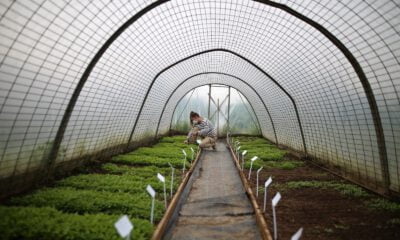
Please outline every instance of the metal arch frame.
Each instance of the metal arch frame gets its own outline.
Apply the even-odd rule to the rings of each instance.
[[[113,33],[109,39],[104,43],[90,62],[83,74],[74,90],[74,91],[69,102],[62,119],[56,135],[54,139],[54,142],[48,157],[47,162],[50,168],[48,172],[51,172],[56,158],[58,154],[64,135],[66,129],[73,110],[75,106],[82,89],[88,78],[95,66],[102,56],[115,40],[129,27],[135,22],[148,12],[157,7],[171,0],[159,0],[147,6],[134,15]]]
[[[369,104],[371,113],[373,119],[376,135],[382,171],[383,184],[388,192],[390,183],[387,154],[384,133],[381,119],[375,97],[370,84],[361,66],[352,53],[348,50],[344,44],[324,27],[320,24],[313,20],[283,4],[267,0],[253,0],[253,1],[277,8],[297,18],[313,27],[321,33],[341,51],[349,62],[350,62],[361,82]],[[83,74],[76,87],[63,116],[47,161],[51,166],[57,155],[68,123],[73,110],[80,93],[85,83],[94,67],[104,53],[117,37],[133,23],[151,10],[171,0],[159,0],[149,5],[137,13],[120,27],[103,45],[96,54],[91,61]],[[140,109],[141,111],[154,82],[154,78],[153,81],[149,87]],[[299,121],[302,136],[304,149],[306,154],[307,154],[302,127]],[[134,130],[140,115],[138,113],[133,130]],[[297,117],[298,117],[297,107],[295,108]],[[130,141],[133,134],[131,133]]]
[[[189,89],[189,91],[185,92],[179,99],[175,105],[173,112],[174,113],[177,107],[182,100],[186,95],[186,94],[195,89],[204,86],[211,85],[213,85],[208,83],[206,84],[201,84]],[[239,90],[233,86],[231,85],[219,83],[216,83],[216,84],[224,86],[233,88],[237,91],[242,95],[244,96],[246,100],[250,103],[250,102],[245,94],[244,94]],[[253,104],[249,104],[256,117],[258,125],[259,125],[261,132],[261,125],[259,119],[253,106],[251,105]],[[157,130],[155,137],[159,136],[158,135],[158,129],[159,125],[158,123]],[[173,117],[171,117],[170,125],[170,129],[172,124]],[[185,79],[185,82],[191,78],[196,76],[194,75],[190,77],[189,78],[189,79]],[[170,97],[172,97],[175,92],[175,91],[172,93],[171,93]],[[245,81],[239,78],[237,79],[243,82],[245,82]],[[260,99],[263,103],[264,104],[263,100],[260,97]],[[174,90],[176,90],[181,86],[179,86]],[[219,74],[226,75],[222,73],[221,73]],[[170,101],[168,99],[167,103]],[[166,106],[167,104],[165,104],[165,108]],[[205,73],[205,74],[209,74],[208,73]],[[232,76],[235,78],[237,77]],[[210,74],[212,74],[213,73],[209,73]],[[259,94],[257,93],[256,93],[257,95]],[[160,119],[161,121],[161,116]]]
[[[273,130],[276,143],[277,145],[278,143],[278,138],[277,138],[275,126],[271,115],[264,101],[260,95],[256,90],[256,89],[241,78],[234,75],[222,72],[213,72],[209,71],[211,72],[203,72],[192,75],[188,77],[179,83],[173,91],[172,91],[164,105],[161,113],[159,119],[156,130],[155,138],[157,138],[159,134],[159,129],[162,117],[163,117],[166,107],[168,104],[170,100],[177,90],[185,83],[191,79],[202,75],[215,74],[222,75],[234,78],[242,82],[243,83],[256,93],[256,94],[261,101],[270,119]],[[245,96],[248,102],[250,103],[247,98],[243,93],[233,86],[225,84],[221,84],[221,85],[233,87],[234,88],[238,91],[244,96]],[[254,113],[256,114],[257,120],[259,125],[261,126],[257,115],[256,112],[251,104],[250,104]],[[196,88],[207,85],[208,84],[203,84],[196,87],[190,89],[192,90]],[[174,113],[178,104],[178,103],[177,103],[174,108]],[[170,125],[170,130],[171,128],[172,120],[171,118]],[[180,102],[184,96],[177,101]]]
[[[296,115],[297,120],[299,127],[302,139],[303,146],[304,152],[306,156],[308,155],[305,140],[303,129],[295,100],[274,78],[253,62],[245,57],[231,50],[226,49],[222,48],[214,48],[216,49],[211,49],[203,51],[193,54],[178,61],[168,66],[160,71],[153,79],[149,87],[143,100],[136,119],[127,144],[127,149],[131,141],[138,122],[140,116],[144,106],[155,82],[159,77],[162,74],[171,68],[187,60],[200,55],[212,52],[224,52],[229,53],[238,57],[248,63],[254,67],[275,83],[289,98],[293,105]]]
[[[383,127],[379,111],[373,91],[371,86],[361,66],[355,57],[345,45],[336,37],[324,27],[320,24],[304,15],[294,10],[286,5],[268,0],[253,0],[253,1],[271,6],[279,9],[299,19],[313,27],[326,37],[341,51],[352,66],[358,77],[362,85],[368,101],[370,109],[374,124],[376,135],[379,153],[382,171],[382,177],[384,186],[387,192],[389,190],[390,182],[388,163],[386,146]]]

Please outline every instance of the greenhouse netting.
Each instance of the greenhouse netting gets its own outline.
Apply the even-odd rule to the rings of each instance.
[[[259,135],[274,144],[376,193],[395,198],[400,196],[400,6],[399,0],[364,1],[292,0],[105,0],[101,1],[13,0],[1,0],[0,8],[0,197],[4,199],[55,179],[62,178],[83,164],[94,161],[106,161],[111,158],[157,142],[161,138],[178,132],[187,134],[190,129],[189,113],[195,110],[216,126],[219,137],[246,135]]]

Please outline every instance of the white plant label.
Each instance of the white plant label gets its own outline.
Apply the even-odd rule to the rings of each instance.
[[[265,181],[264,195],[263,210],[264,213],[266,210],[266,204],[267,198],[268,186],[272,183],[272,179],[270,176],[266,182]]]
[[[241,147],[242,146],[238,146],[237,151],[239,151]]]
[[[151,224],[153,224],[154,214],[154,213],[155,197],[156,193],[154,189],[149,185],[147,185],[147,189],[146,187],[147,192],[151,195],[152,199],[151,211],[150,220]]]
[[[159,173],[157,173],[157,177],[161,182],[165,183],[165,177],[163,176]]]
[[[253,162],[259,158],[256,156],[255,156],[251,159],[251,163],[249,171],[248,179],[250,180],[251,178],[251,174],[252,170]]]
[[[148,193],[149,193],[152,198],[154,198],[156,194],[155,190],[150,186],[152,185],[147,185],[146,189]]]
[[[190,150],[191,148],[192,155],[191,159],[193,162],[194,158],[195,152],[193,148],[191,146]]]
[[[185,150],[183,149],[182,148],[182,153],[183,153],[185,158],[183,160],[183,167],[182,170],[184,174],[185,172],[185,167],[187,156],[187,154]]]
[[[164,195],[165,209],[167,208],[167,204],[166,191],[165,177],[163,176],[159,173],[157,173],[157,177],[163,184]]]
[[[174,169],[172,165],[173,164],[168,163],[171,169],[171,176],[170,191],[170,195],[171,199],[173,195],[173,190],[174,174]]]
[[[130,234],[133,229],[133,225],[129,219],[127,215],[125,215],[120,218],[119,219],[114,225],[119,235],[123,238],[127,238],[131,235]]]
[[[276,213],[275,208],[279,201],[280,201],[281,197],[280,193],[278,192],[272,200],[273,219],[274,235],[274,239],[276,240],[277,238],[277,230]]]
[[[302,235],[303,229],[304,228],[300,228],[291,238],[291,240],[299,240]]]
[[[272,183],[272,179],[270,176],[267,181],[265,183],[265,188],[266,188]]]
[[[246,153],[247,155],[247,150],[246,150],[242,152],[242,159],[241,163],[242,165],[241,168],[243,172],[244,169],[244,160]],[[239,159],[238,160],[239,162]]]
[[[257,171],[256,187],[256,197],[258,197],[258,196],[259,188],[258,190],[259,186],[259,174],[263,168],[264,167],[260,167]]]
[[[281,198],[281,194],[278,192],[274,197],[272,200],[272,206],[275,207],[277,205]]]
[[[201,144],[201,140],[198,139],[196,140],[197,144]]]

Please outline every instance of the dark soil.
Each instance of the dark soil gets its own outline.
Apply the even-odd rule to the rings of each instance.
[[[390,223],[395,219],[400,220],[400,212],[396,213],[384,210],[374,210],[367,207],[365,203],[366,200],[381,197],[371,193],[371,197],[363,198],[345,195],[334,189],[309,188],[289,189],[277,189],[276,184],[283,184],[289,181],[331,181],[344,182],[344,180],[334,175],[320,169],[312,165],[307,164],[292,170],[271,169],[265,170],[260,173],[260,186],[264,184],[265,180],[272,175],[273,182],[268,191],[267,207],[265,217],[273,236],[273,230],[271,200],[278,190],[281,193],[282,197],[276,208],[279,239],[290,239],[293,234],[301,227],[303,227],[303,234],[302,239],[394,239],[400,239],[400,223]],[[252,177],[251,183],[254,194],[256,190],[256,178]],[[263,204],[263,194],[259,194],[258,201],[259,206],[262,208]]]

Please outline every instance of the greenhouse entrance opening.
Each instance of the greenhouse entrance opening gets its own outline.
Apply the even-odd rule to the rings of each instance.
[[[182,97],[176,106],[171,123],[171,129],[175,131],[184,133],[189,131],[191,126],[190,127],[189,115],[191,111],[198,112],[201,116],[210,120],[214,125],[217,130],[218,137],[226,136],[228,131],[234,134],[260,135],[261,133],[259,123],[257,117],[247,99],[240,91],[230,86],[219,84],[208,84],[192,89]]]

